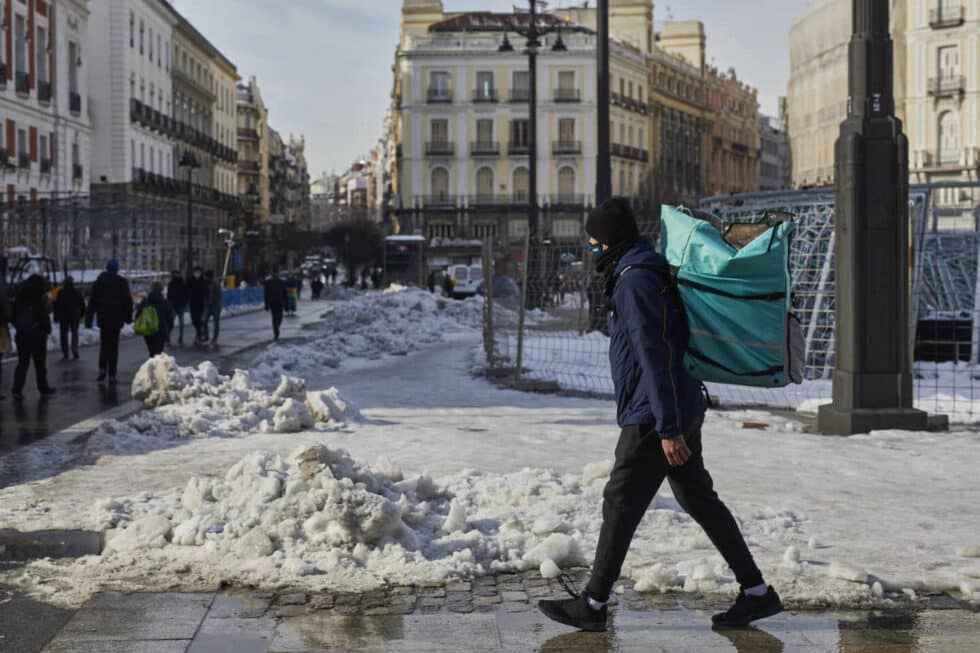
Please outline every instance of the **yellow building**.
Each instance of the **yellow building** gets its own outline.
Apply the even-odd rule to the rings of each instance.
[[[236,88],[240,78],[235,65],[219,54],[211,58],[211,75],[214,87],[215,102],[212,114],[212,136],[218,143],[219,156],[215,157],[214,186],[221,194],[238,199],[238,174],[237,163],[238,157]]]

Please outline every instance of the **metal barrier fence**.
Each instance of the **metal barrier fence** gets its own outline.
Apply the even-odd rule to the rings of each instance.
[[[254,305],[264,303],[264,287],[258,286],[245,287],[247,288],[229,289],[223,290],[223,307]]]
[[[909,201],[912,231],[911,273],[912,321],[910,349],[914,351],[916,406],[929,412],[947,414],[954,423],[980,423],[980,369],[980,184],[951,183],[911,187]],[[488,366],[493,372],[544,384],[568,392],[607,397],[613,393],[608,360],[608,339],[602,334],[601,298],[581,242],[576,256],[562,256],[545,249],[539,264],[529,271],[526,283],[500,275],[499,258],[488,243],[484,256],[487,273],[493,268],[499,286],[513,286],[506,297],[488,295],[486,304],[494,319],[487,327],[486,346]],[[834,362],[835,252],[833,188],[807,191],[763,193],[707,199],[698,207],[731,222],[751,220],[769,211],[785,211],[795,216],[796,227],[790,261],[794,292],[794,308],[803,326],[806,343],[806,382],[779,390],[717,385],[708,387],[724,406],[756,406],[810,410],[831,398]],[[540,309],[522,312],[520,297],[515,291],[543,298]],[[655,225],[647,225],[647,233],[656,233]]]

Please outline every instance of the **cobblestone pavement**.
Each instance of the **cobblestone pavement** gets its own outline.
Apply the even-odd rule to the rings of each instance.
[[[934,602],[930,609],[893,611],[788,612],[759,623],[758,628],[715,633],[710,627],[710,613],[723,606],[695,595],[638,594],[625,582],[616,594],[608,633],[579,633],[544,619],[534,606],[538,599],[565,595],[556,583],[529,572],[453,582],[444,585],[396,587],[360,594],[269,593],[243,590],[218,593],[164,594],[102,593],[72,615],[52,619],[52,633],[20,640],[4,619],[5,606],[0,605],[0,650],[13,653],[218,653],[311,653],[315,651],[519,652],[726,651],[740,653],[781,653],[790,651],[855,653],[980,653],[980,613],[964,609],[952,600]],[[581,585],[584,571],[572,575]]]

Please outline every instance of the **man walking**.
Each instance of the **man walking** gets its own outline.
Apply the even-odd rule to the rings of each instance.
[[[204,311],[202,331],[203,331],[203,341],[208,342],[209,338],[212,345],[217,345],[220,331],[220,318],[223,302],[223,292],[220,283],[215,279],[215,275],[212,270],[208,270],[205,274],[206,293],[207,293]],[[213,337],[210,336],[209,327],[209,321],[213,321]]]
[[[171,279],[167,286],[166,295],[166,299],[173,309],[179,326],[178,337],[178,345],[183,345],[184,329],[184,313],[187,307],[187,300],[188,300],[186,283],[178,270],[174,270],[171,274]]]
[[[682,364],[688,333],[680,298],[669,279],[669,265],[640,234],[629,203],[615,197],[596,208],[585,223],[597,271],[604,276],[610,343],[610,359],[617,403],[617,420],[621,430],[610,478],[604,490],[603,519],[590,580],[584,592],[573,595],[573,599],[541,601],[538,606],[550,619],[585,630],[602,631],[606,629],[608,599],[613,585],[617,581],[633,535],[663,481],[667,478],[677,502],[703,529],[733,571],[741,589],[732,608],[713,617],[716,627],[744,627],[754,620],[774,615],[783,609],[778,594],[763,579],[731,513],[716,494],[702,457],[701,429],[707,404],[700,383],[688,376]]]
[[[99,371],[97,381],[102,384],[108,376],[109,383],[116,383],[120,333],[124,324],[133,322],[133,302],[128,280],[119,274],[119,263],[115,258],[107,262],[106,270],[98,277],[93,285],[91,298],[86,315],[86,328],[92,328],[93,322],[97,320],[100,332]]]
[[[195,345],[200,345],[206,342],[203,327],[203,320],[205,304],[207,300],[207,286],[205,281],[202,276],[202,271],[200,267],[195,267],[192,272],[191,278],[186,283],[189,309],[192,323],[195,330]]]
[[[264,304],[265,310],[271,312],[274,336],[274,340],[278,342],[280,335],[280,329],[287,300],[287,293],[286,286],[283,281],[279,278],[277,273],[273,272],[270,278],[266,281],[264,289]]]
[[[64,361],[69,359],[69,348],[75,360],[79,359],[78,338],[80,322],[85,312],[85,305],[84,298],[75,286],[73,277],[69,275],[65,279],[64,284],[53,304],[53,313],[55,321],[59,323],[60,329],[60,343]]]
[[[47,359],[47,341],[52,329],[49,314],[50,310],[45,289],[46,280],[39,275],[33,274],[20,285],[14,303],[14,324],[16,331],[15,341],[17,347],[18,363],[15,369],[12,395],[14,399],[20,401],[24,399],[23,390],[31,363],[34,364],[37,388],[41,396],[46,397],[55,394],[55,389],[48,384],[46,363]]]

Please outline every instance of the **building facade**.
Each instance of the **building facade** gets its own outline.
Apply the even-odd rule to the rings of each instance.
[[[977,181],[980,177],[980,0],[909,0],[906,37],[908,78],[905,96],[905,131],[909,139],[911,182],[918,183]],[[939,190],[941,203],[947,207],[958,207],[972,212],[974,203],[958,189]],[[972,229],[972,214],[945,221],[952,229],[965,218]]]
[[[760,144],[758,162],[759,191],[766,191],[782,190],[787,188],[788,170],[790,164],[788,139],[781,120],[772,116],[760,115],[758,119]]]
[[[759,158],[760,142],[758,116],[759,106],[756,90],[738,79],[733,68],[724,73],[708,65],[705,76],[708,101],[711,110],[712,132],[711,171],[708,189],[710,195],[717,195],[759,191]]]
[[[270,206],[268,115],[256,78],[252,76],[247,83],[239,83],[236,90],[237,135],[238,147],[238,174],[237,178],[238,194],[242,198],[243,208],[256,225],[269,224]],[[257,195],[257,201],[248,200],[253,190]]]
[[[402,234],[417,232],[442,241],[491,238],[518,247],[527,234],[527,210],[529,187],[529,71],[522,40],[510,31],[513,20],[527,20],[527,16],[481,12],[442,16],[441,3],[423,3],[406,0],[403,11],[404,30],[396,59],[394,93],[397,173],[392,178],[401,208],[398,218]],[[596,142],[595,123],[596,99],[595,35],[591,30],[545,13],[538,19],[553,30],[562,24],[561,37],[565,50],[555,49],[556,31],[542,38],[537,70],[537,189],[543,233],[552,244],[580,246],[585,210],[594,203]],[[612,112],[615,193],[636,194],[648,177],[650,141],[649,118],[645,94],[649,86],[645,54],[618,41],[612,46],[611,63],[616,99]],[[506,37],[514,36],[513,51],[500,51]]]
[[[79,254],[81,238],[70,212],[66,213],[61,208],[88,194],[91,133],[86,95],[88,85],[84,73],[81,47],[88,31],[89,13],[87,0],[69,0],[53,3],[42,0],[27,3],[4,0],[0,4],[3,20],[0,38],[0,144],[0,170],[5,188],[5,200],[0,218],[0,246],[26,246],[61,258]]]
[[[311,224],[311,208],[309,192],[310,180],[305,154],[305,139],[302,135],[297,139],[291,135],[285,145],[287,160],[287,209],[286,216],[287,222],[294,224],[303,229],[309,228]]]

